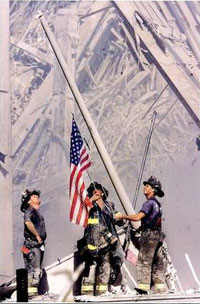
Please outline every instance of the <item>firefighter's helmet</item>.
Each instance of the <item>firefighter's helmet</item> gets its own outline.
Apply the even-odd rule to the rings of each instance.
[[[96,188],[97,189],[102,191],[103,195],[103,200],[106,200],[109,194],[109,191],[102,186],[102,185],[95,181],[91,183],[87,190],[89,199],[91,196],[92,198],[93,192]]]
[[[38,197],[40,197],[40,193],[42,193],[38,190],[35,190],[31,191],[27,189],[26,188],[25,192],[22,193],[21,201],[21,205],[20,210],[23,212],[25,212],[27,209],[29,205],[28,204],[28,203],[30,199],[31,195],[38,195]]]
[[[163,197],[164,196],[164,192],[162,190],[162,185],[160,181],[154,176],[151,176],[148,180],[143,182],[144,185],[148,184],[149,185],[156,190],[155,192],[155,196],[156,195],[160,197]]]

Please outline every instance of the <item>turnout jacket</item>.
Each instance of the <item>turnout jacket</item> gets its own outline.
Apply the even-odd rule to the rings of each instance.
[[[114,243],[118,241],[117,233],[115,228],[115,224],[118,224],[119,226],[123,225],[123,221],[116,221],[113,216],[114,213],[116,213],[114,206],[114,203],[106,201],[105,200],[103,209],[100,208],[97,203],[93,203],[93,207],[90,210],[89,214],[87,227],[85,229],[84,233],[84,237],[86,244],[87,248],[93,257],[97,257],[101,254],[103,254],[107,251],[110,250]]]

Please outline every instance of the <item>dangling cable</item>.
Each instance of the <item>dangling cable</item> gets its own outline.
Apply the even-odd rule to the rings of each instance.
[[[142,178],[145,165],[147,156],[148,155],[149,147],[155,123],[155,121],[157,113],[158,112],[154,111],[153,114],[150,128],[149,133],[148,135],[146,144],[143,157],[142,162],[138,179],[137,183],[134,197],[133,202],[132,204],[134,209],[135,209],[138,196],[139,190],[141,183]]]
[[[143,116],[141,120],[143,120],[152,108],[161,96],[167,88],[168,87],[168,83],[162,90],[155,100],[144,115]]]

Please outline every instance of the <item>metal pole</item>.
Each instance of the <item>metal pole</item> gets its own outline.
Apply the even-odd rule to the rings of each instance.
[[[63,73],[68,84],[70,88],[76,102],[81,112],[89,131],[92,138],[100,156],[108,174],[117,194],[120,201],[124,209],[127,214],[134,214],[135,212],[132,206],[128,196],[119,178],[110,158],[105,148],[100,136],[94,123],[87,108],[79,91],[67,65],[61,51],[53,34],[50,29],[48,24],[46,20],[40,11],[37,17],[40,21],[41,24],[50,43],[56,57]],[[131,223],[134,228],[138,228],[139,224],[140,223],[132,222]]]
[[[0,284],[5,282],[14,275],[13,248],[13,224],[12,191],[12,170],[11,157],[12,153],[11,148],[11,114],[10,107],[11,109],[10,94],[10,82],[9,49],[9,1],[0,1],[0,151],[5,158],[6,159],[1,158],[0,163],[0,204],[1,208],[0,217],[0,242],[1,246],[0,255]]]
[[[28,273],[27,269],[23,268],[16,270],[16,274],[17,292],[17,302],[28,302]]]
[[[154,111],[153,114],[151,125],[149,130],[149,134],[148,135],[147,140],[143,157],[142,162],[138,179],[137,184],[133,201],[133,208],[135,209],[138,196],[139,190],[141,183],[142,178],[145,165],[148,152],[151,139],[151,138],[153,131],[154,126],[157,113],[158,112]]]

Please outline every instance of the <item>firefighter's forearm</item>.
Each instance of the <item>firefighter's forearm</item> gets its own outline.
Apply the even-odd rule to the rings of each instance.
[[[39,235],[39,234],[35,228],[32,222],[26,221],[28,222],[25,222],[26,225],[30,232],[32,232],[35,236],[36,237],[40,236]]]
[[[122,217],[122,219],[133,221],[139,221],[140,219],[138,215],[139,214],[127,215],[123,214]]]
[[[130,215],[120,214],[120,213],[115,215],[114,218],[115,216],[115,219],[121,220],[119,219],[124,220],[122,219],[133,221],[139,221],[146,215],[142,212],[138,212],[140,213]]]

